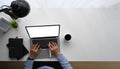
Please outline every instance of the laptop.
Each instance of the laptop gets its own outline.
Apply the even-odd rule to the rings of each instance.
[[[30,37],[30,46],[32,46],[32,45],[37,43],[40,44],[41,51],[40,54],[35,58],[38,59],[47,58],[51,58],[55,57],[53,53],[49,50],[48,43],[52,41],[52,42],[56,42],[58,46],[59,50],[61,48],[59,47],[60,45],[59,37],[60,33],[60,25],[41,25],[39,26],[27,26],[25,27],[29,37]]]

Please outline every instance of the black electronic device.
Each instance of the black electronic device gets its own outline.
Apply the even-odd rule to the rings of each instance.
[[[28,51],[24,46],[23,43],[23,39],[21,38],[9,38],[9,44],[8,42],[7,46],[9,50],[9,58],[15,58],[19,60],[20,59],[29,52]]]
[[[7,14],[13,19],[21,18],[26,16],[26,14],[27,16],[30,11],[30,7],[27,1],[23,0],[15,0],[13,1],[12,1],[10,6],[5,5],[1,6],[0,12],[3,12]]]

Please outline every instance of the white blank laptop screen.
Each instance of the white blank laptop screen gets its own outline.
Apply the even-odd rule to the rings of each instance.
[[[27,27],[28,33],[30,37],[31,38],[42,37],[46,37],[59,36],[59,26],[38,26],[36,27]]]

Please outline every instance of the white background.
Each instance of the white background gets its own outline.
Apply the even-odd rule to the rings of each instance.
[[[6,46],[6,45],[8,42],[8,38],[11,37],[16,37],[16,36],[24,38],[24,43],[25,47],[29,50],[30,47],[29,38],[25,29],[25,26],[34,25],[38,25],[55,24],[59,24],[61,25],[60,42],[60,48],[62,53],[66,56],[69,61],[120,61],[120,13],[120,9],[110,8],[112,9],[37,9],[31,10],[30,14],[26,17],[18,20],[19,27],[16,29],[12,29],[12,28],[6,33],[2,35],[1,33],[0,38],[0,55],[3,55],[1,56],[0,57],[0,61],[7,61],[11,60],[8,57],[8,49]],[[72,40],[68,42],[64,41],[64,36],[66,33],[70,33],[72,36]],[[43,60],[56,60],[54,59],[39,59],[40,61]],[[25,61],[27,57],[26,55],[23,59],[20,60]]]
[[[60,43],[61,52],[66,56],[69,61],[120,61],[120,8],[120,0],[27,0],[32,8],[29,15],[24,18],[18,20],[19,27],[16,29],[11,28],[8,32],[4,34],[0,34],[0,61],[11,61],[8,57],[8,49],[6,46],[6,45],[8,42],[8,38],[17,36],[23,38],[24,38],[24,44],[25,46],[29,51],[30,47],[29,38],[25,29],[25,26],[31,25],[35,25],[54,24],[61,24]],[[72,36],[72,40],[68,42],[64,41],[64,36],[66,33],[70,33]],[[11,1],[14,1],[12,0],[0,0],[0,6],[5,5],[10,5]],[[20,61],[24,61],[27,59],[28,55],[23,57]],[[45,60],[46,62],[46,60],[50,61],[51,60],[56,60],[54,59],[39,59],[40,61]],[[72,8],[79,8],[77,9],[70,9]],[[58,9],[52,9],[54,8],[60,8]],[[1,16],[1,12],[0,14]]]
[[[109,8],[113,7],[116,8],[116,7],[120,8],[120,0],[25,0],[28,1],[32,9],[33,8]],[[12,1],[15,1],[13,0],[0,0],[0,6],[5,5],[10,5]]]

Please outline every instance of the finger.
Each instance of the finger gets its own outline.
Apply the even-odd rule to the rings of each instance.
[[[34,43],[31,47],[32,50],[34,47]]]
[[[53,42],[51,42],[51,47],[54,48],[55,47]]]
[[[54,44],[51,40],[51,45],[54,46]]]
[[[52,50],[52,46],[50,45],[48,46],[50,50]]]
[[[38,49],[39,50],[41,50],[40,46]]]
[[[53,42],[51,40],[50,44],[53,45]]]
[[[39,54],[41,50],[40,48],[38,51],[37,49],[37,54]]]
[[[51,47],[51,43],[49,41],[48,47]]]
[[[35,46],[38,46],[38,43],[36,43]]]
[[[36,45],[35,47],[35,44],[33,44],[32,49],[35,49]]]
[[[40,49],[40,45],[41,44],[37,45],[37,49]]]
[[[38,49],[42,49],[41,48],[40,44]]]
[[[55,42],[52,42],[53,46],[55,47],[56,46]]]
[[[35,50],[39,51],[38,50],[40,49],[40,45],[37,45]]]
[[[54,43],[54,46],[56,46],[56,42],[52,42]]]
[[[50,41],[50,46],[53,47],[53,43],[51,42]]]
[[[49,46],[52,44],[49,42],[48,45]]]
[[[49,46],[49,49],[52,50],[52,48],[53,47]]]
[[[57,43],[55,41],[55,46],[59,47],[58,46]]]
[[[33,49],[37,49],[38,45],[38,44],[39,43],[35,44],[35,48]]]

